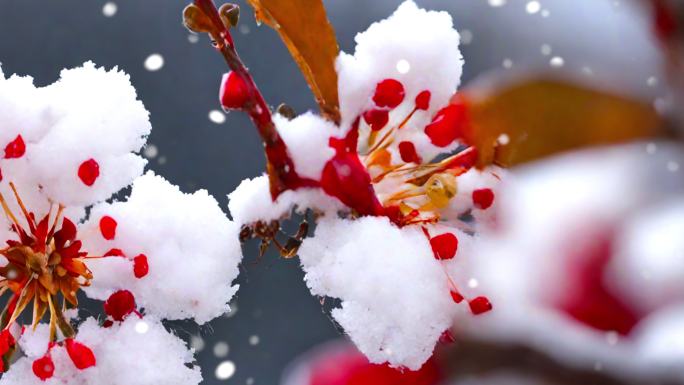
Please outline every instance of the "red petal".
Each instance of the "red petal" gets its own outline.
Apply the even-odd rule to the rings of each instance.
[[[128,315],[135,311],[136,307],[135,299],[132,293],[127,290],[121,290],[114,293],[104,302],[104,309],[105,313],[117,321],[121,321]]]
[[[148,259],[144,254],[140,254],[134,258],[134,273],[135,277],[139,279],[144,277],[148,274],[149,270]]]
[[[65,343],[67,352],[69,356],[74,364],[78,369],[83,370],[92,366],[96,365],[96,359],[91,349],[79,342],[78,342],[71,338],[65,340]]]
[[[492,310],[492,306],[489,300],[483,296],[470,300],[469,304],[471,311],[474,315],[482,314]]]
[[[121,249],[115,248],[113,248],[103,255],[105,257],[115,256],[120,257],[125,256],[125,255]]]
[[[63,259],[69,259],[78,258],[79,256],[79,252],[82,246],[82,242],[79,240],[75,240],[77,241],[72,242],[68,247],[58,250]]]
[[[445,233],[430,239],[430,243],[433,251],[436,258],[440,260],[446,260],[454,258],[457,250],[458,244],[458,239],[454,234],[450,233]]]
[[[113,240],[116,234],[117,222],[116,220],[109,216],[103,216],[99,223],[100,230],[103,237],[107,240]]]
[[[36,242],[37,250],[43,252],[45,251],[46,242],[47,238],[47,234],[49,230],[49,218],[47,215],[39,222],[35,232],[34,237]]]
[[[377,84],[373,99],[373,100],[378,107],[386,107],[393,108],[399,105],[404,100],[405,94],[403,85],[398,81],[394,79],[386,79]]]
[[[0,334],[0,357],[7,353],[10,349],[12,347],[17,343],[14,338],[8,329],[4,329]]]
[[[99,164],[93,159],[89,159],[81,164],[78,170],[78,175],[82,182],[87,186],[92,186],[100,175]]]
[[[14,158],[18,158],[22,157],[25,153],[26,148],[25,143],[21,135],[19,135],[5,147],[5,158],[8,159]]]
[[[456,341],[453,335],[449,330],[445,330],[442,334],[439,339],[439,343],[440,342],[444,344],[450,344],[455,342]]]
[[[365,168],[355,153],[339,153],[329,161],[324,168],[322,174],[321,185],[323,189],[327,194],[337,198],[343,203],[349,207],[355,210],[361,215],[381,215],[384,211],[382,206],[377,198],[369,176]]]
[[[674,10],[667,5],[664,0],[651,0],[654,8],[653,23],[656,34],[661,41],[667,42],[674,36],[677,31],[677,21],[675,15]]]
[[[494,200],[494,194],[492,190],[488,188],[484,189],[473,190],[472,196],[473,202],[476,207],[483,210],[489,208],[493,204]]]
[[[431,92],[427,90],[425,90],[418,94],[415,100],[415,104],[417,109],[422,110],[428,110],[430,104],[431,96]]]
[[[415,147],[413,143],[409,141],[401,141],[398,146],[401,158],[405,163],[411,163],[422,164],[422,158],[418,155]]]
[[[61,229],[55,233],[54,237],[55,239],[56,249],[59,250],[63,249],[66,243],[73,241],[76,237],[77,233],[77,229],[74,223],[65,217],[62,223]]]
[[[232,71],[223,75],[219,96],[223,107],[227,109],[237,109],[242,108],[248,99],[249,95],[249,91],[246,84],[242,78],[234,72]]]
[[[389,112],[386,110],[374,109],[364,112],[363,115],[364,121],[370,126],[372,130],[376,131],[380,130],[386,126],[389,120]]]
[[[437,112],[431,123],[425,127],[425,132],[435,146],[441,147],[445,147],[451,144],[457,139],[463,139],[465,131],[467,127],[467,111],[464,103],[459,103],[455,104],[451,104]]]
[[[45,381],[53,376],[55,367],[50,355],[46,355],[38,359],[33,362],[32,367],[33,372],[40,380]]]
[[[452,299],[456,304],[461,303],[464,299],[464,297],[457,291],[452,289],[450,292]]]

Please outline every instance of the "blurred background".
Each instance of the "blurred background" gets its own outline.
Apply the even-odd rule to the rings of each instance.
[[[259,139],[245,115],[239,113],[223,114],[218,103],[219,80],[227,69],[220,56],[213,51],[206,36],[191,35],[181,24],[181,11],[187,2],[163,0],[88,0],[0,0],[0,60],[4,74],[32,75],[39,86],[55,81],[61,68],[78,66],[89,60],[108,68],[117,66],[129,74],[151,116],[154,129],[144,153],[149,160],[149,167],[187,191],[207,188],[227,210],[227,195],[242,179],[260,174],[265,167]],[[661,106],[666,104],[657,44],[651,33],[649,13],[636,2],[620,0],[416,0],[421,7],[449,11],[462,37],[462,52],[465,59],[464,85],[488,71],[514,71],[525,68],[561,71],[595,84],[607,85]],[[272,253],[256,261],[257,248],[252,244],[244,250],[246,257],[239,280],[240,288],[231,313],[202,327],[181,323],[174,325],[176,332],[194,346],[207,384],[279,384],[286,368],[300,355],[324,342],[342,337],[318,300],[308,293],[297,260],[279,260]],[[242,8],[240,24],[234,36],[239,52],[271,106],[285,101],[299,112],[317,108],[301,74],[275,32],[264,26],[258,27],[245,1],[236,1]],[[373,22],[386,17],[397,7],[401,0],[333,0],[325,2],[343,51],[353,52],[355,34],[366,29]]]

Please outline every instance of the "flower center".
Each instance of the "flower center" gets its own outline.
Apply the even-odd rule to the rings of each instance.
[[[389,124],[389,113],[404,100],[405,95],[403,85],[396,80],[386,79],[377,84],[373,100],[375,106],[361,115],[367,127],[360,127],[362,140],[358,144],[359,155],[371,178],[372,184],[382,205],[393,221],[399,225],[437,222],[440,218],[439,210],[447,206],[457,191],[456,178],[474,166],[477,156],[474,148],[467,148],[445,159],[433,162],[424,162],[416,149],[416,145],[402,134],[411,124],[411,120],[418,111],[429,110],[431,94],[429,90],[424,90],[416,96],[413,107],[398,124]],[[441,147],[450,146],[457,140],[462,138],[464,130],[467,126],[467,113],[465,104],[451,104],[437,113],[430,124],[422,129],[434,146]]]
[[[89,285],[93,275],[82,260],[88,254],[81,251],[82,243],[76,239],[77,229],[73,222],[63,216],[64,207],[59,205],[54,216],[52,206],[47,215],[37,222],[33,213],[28,211],[20,197],[13,183],[10,183],[17,203],[23,214],[23,218],[27,226],[22,225],[17,216],[13,213],[4,197],[0,193],[0,203],[11,224],[11,228],[19,240],[8,240],[5,248],[0,249],[0,254],[6,258],[9,263],[0,269],[0,292],[10,291],[12,296],[5,309],[5,316],[1,320],[3,329],[8,329],[33,301],[33,326],[35,327],[49,309],[50,315],[50,324],[51,340],[55,340],[57,326],[65,337],[73,337],[74,331],[61,312],[68,304],[74,307],[78,305],[76,294],[81,287]],[[63,299],[63,304],[56,305],[60,295]]]

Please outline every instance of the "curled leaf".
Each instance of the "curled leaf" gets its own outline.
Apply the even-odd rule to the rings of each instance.
[[[588,88],[562,80],[540,77],[483,90],[475,88],[463,93],[470,112],[470,127],[465,134],[467,141],[478,149],[478,166],[494,163],[504,166],[511,166],[569,150],[590,146],[611,144],[664,135],[664,124],[652,105],[601,90]]]
[[[337,75],[334,64],[339,51],[338,45],[334,30],[328,19],[322,0],[247,0],[255,10],[257,21],[265,23],[277,31],[300,68],[316,99],[323,114],[335,122],[339,121],[339,106],[337,86]]]

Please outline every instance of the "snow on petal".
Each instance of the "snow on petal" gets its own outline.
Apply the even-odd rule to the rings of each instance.
[[[0,134],[0,173],[0,192],[11,197],[8,184],[13,181],[26,205],[39,217],[47,213],[50,201],[65,204],[67,208],[65,214],[76,221],[84,217],[85,207],[108,198],[114,193],[130,184],[137,176],[141,175],[146,161],[134,153],[142,147],[151,128],[146,110],[137,97],[127,75],[117,70],[107,71],[89,62],[81,67],[62,71],[60,80],[45,87],[35,87],[31,78],[13,76],[7,79],[0,75],[0,124],[4,128]],[[7,146],[20,138],[25,148],[13,157],[5,158]],[[10,204],[14,211],[18,209],[11,199]]]
[[[333,310],[332,316],[344,329],[362,352],[374,363],[388,362],[393,366],[416,370],[429,358],[439,337],[451,324],[454,308],[442,267],[434,257],[427,239],[420,229],[412,227],[400,229],[391,224],[386,218],[366,217],[352,221],[341,219],[324,219],[318,223],[315,235],[305,240],[299,252],[307,284],[314,295],[338,298],[342,300],[341,307]]]
[[[43,90],[50,101],[50,108],[55,120],[42,140],[27,149],[32,165],[31,169],[36,175],[46,195],[58,202],[68,205],[86,206],[107,199],[114,193],[130,184],[137,176],[141,175],[146,162],[143,158],[132,153],[141,149],[151,128],[147,111],[139,100],[128,76],[117,69],[107,71],[89,62],[82,67],[62,71],[60,79]],[[97,163],[99,175],[90,183],[86,183],[79,175],[79,166],[91,160]]]
[[[278,114],[274,115],[274,124],[285,142],[299,176],[316,180],[320,180],[323,169],[326,163],[334,154],[334,150],[328,146],[330,137],[338,135],[339,129],[332,122],[310,112],[307,112],[290,120]]]
[[[421,9],[412,1],[407,0],[387,19],[373,24],[364,32],[357,35],[355,39],[357,44],[354,55],[343,53],[338,57],[336,64],[339,76],[340,107],[343,120],[342,127],[349,127],[352,121],[364,111],[372,97],[377,84],[386,79],[395,79],[403,84],[405,92],[404,111],[413,109],[415,97],[427,89],[431,92],[429,108],[424,114],[428,119],[436,111],[447,104],[460,82],[463,60],[458,48],[460,39],[458,32],[454,29],[451,17],[447,12],[428,11]]]
[[[97,364],[84,370],[76,369],[63,346],[56,346],[49,352],[55,367],[53,377],[44,381],[35,376],[31,367],[33,361],[43,356],[47,349],[47,324],[40,325],[35,333],[27,330],[19,342],[25,355],[12,365],[9,370],[0,380],[1,385],[54,385],[59,384],[82,385],[102,385],[111,384],[144,385],[160,383],[172,385],[186,385],[199,384],[202,378],[199,368],[191,365],[194,361],[192,352],[181,339],[168,332],[160,322],[147,316],[144,320],[130,316],[125,322],[103,329],[94,318],[88,319],[80,325],[76,340],[91,349],[97,360]],[[40,345],[44,346],[42,350],[36,347]],[[145,323],[145,327],[141,327],[139,323]]]
[[[90,297],[103,300],[119,289],[131,290],[139,306],[145,309],[146,313],[167,319],[194,318],[196,322],[203,324],[229,310],[228,303],[238,288],[230,284],[238,275],[238,265],[242,257],[238,236],[239,226],[229,220],[219,207],[215,199],[203,190],[190,194],[185,194],[162,178],[150,172],[134,181],[131,195],[127,201],[101,204],[94,207],[89,220],[82,228],[83,240],[86,248],[92,254],[101,255],[114,248],[122,250],[125,256],[89,260],[88,265],[94,274],[93,286],[84,290]],[[99,226],[100,218],[108,216],[118,221],[114,240],[103,239]],[[149,273],[141,278],[135,277],[133,259],[142,254],[147,257]]]
[[[324,213],[334,213],[345,210],[344,206],[336,199],[329,196],[317,188],[303,188],[296,190],[288,190],[281,194],[275,202],[271,199],[268,178],[265,174],[256,178],[243,180],[240,184],[229,196],[229,210],[235,222],[240,225],[251,224],[261,220],[267,222],[280,219],[289,215],[293,210],[304,211],[309,208]]]

